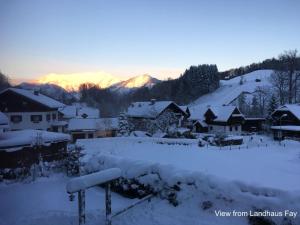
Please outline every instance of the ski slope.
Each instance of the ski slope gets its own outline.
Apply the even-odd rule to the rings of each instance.
[[[243,74],[244,82],[241,86],[240,81],[241,77],[236,77],[232,79],[228,80],[220,80],[220,87],[215,91],[206,95],[202,96],[189,105],[210,105],[219,106],[224,104],[227,105],[231,103],[235,99],[243,92],[253,93],[257,87],[270,86],[269,78],[273,71],[274,70],[258,70],[244,75]],[[256,82],[256,79],[260,79],[260,82]]]

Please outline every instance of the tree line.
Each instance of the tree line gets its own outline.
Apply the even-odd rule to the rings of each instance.
[[[102,90],[99,86],[92,84],[82,84],[79,89],[81,97],[81,101],[86,102],[91,106],[99,108],[102,116],[117,116],[120,112],[125,110],[129,106],[131,102],[142,101],[149,101],[150,99],[163,100],[168,100],[173,101],[179,104],[187,104],[195,100],[202,95],[209,93],[217,89],[219,86],[220,75],[216,65],[202,64],[204,65],[192,66],[186,70],[179,78],[171,80],[171,79],[163,81],[155,85],[151,88],[143,87],[131,92],[122,94],[112,91],[108,88]]]

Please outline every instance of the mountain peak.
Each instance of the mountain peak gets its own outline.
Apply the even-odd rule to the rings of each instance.
[[[122,81],[116,84],[111,86],[111,88],[112,90],[121,92],[128,91],[131,89],[134,89],[142,87],[146,87],[150,88],[154,86],[156,84],[160,82],[161,81],[153,77],[148,74],[142,74],[144,75],[140,75],[136,76],[124,81]]]

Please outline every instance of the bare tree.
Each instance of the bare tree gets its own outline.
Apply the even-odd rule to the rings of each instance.
[[[271,95],[269,86],[258,86],[255,91],[255,95],[258,101],[259,112],[260,116],[264,116],[266,114],[267,108],[267,103],[270,98]]]
[[[270,79],[272,85],[275,90],[275,91],[279,98],[279,102],[281,106],[282,105],[285,103],[287,91],[288,86],[287,73],[288,72],[280,71],[276,71],[272,73]]]
[[[283,66],[283,70],[287,72],[288,78],[288,103],[293,103],[293,95],[294,97],[294,101],[296,101],[296,95],[294,94],[296,91],[296,76],[297,58],[297,50],[290,50],[285,52],[279,56],[279,60],[281,61]]]

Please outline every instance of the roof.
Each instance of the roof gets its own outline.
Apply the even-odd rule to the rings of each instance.
[[[189,111],[189,107],[187,106],[179,106],[182,111],[187,112],[188,109]]]
[[[58,109],[60,110],[58,111],[64,115],[63,117],[67,119],[76,118],[82,118],[83,114],[87,115],[87,118],[99,118],[100,114],[100,110],[95,108],[83,106],[72,105],[70,106],[66,106],[62,108]]]
[[[273,112],[280,111],[289,111],[294,115],[300,120],[300,104],[285,104],[285,105],[280,107]]]
[[[103,118],[99,119],[91,118],[72,118],[74,119],[70,119],[68,127],[69,132],[70,131],[98,131],[105,130],[118,129],[118,118]]]
[[[4,113],[0,112],[0,128],[7,127],[8,127],[9,121],[7,117]]]
[[[130,105],[127,110],[127,116],[134,117],[151,118],[155,118],[164,110],[170,105],[173,104],[177,107],[184,113],[185,113],[178,105],[171,101],[156,101],[154,102],[148,101],[144,102],[135,102]]]
[[[208,127],[207,123],[205,121],[197,120],[196,120],[193,125],[197,124],[198,123],[203,127]]]
[[[272,126],[271,129],[275,130],[279,130],[294,131],[300,131],[300,126],[295,126],[289,125],[287,126]]]
[[[40,93],[35,95],[33,90],[29,90],[14,88],[8,88],[6,89],[0,93],[1,94],[7,91],[11,91],[18,94],[23,96],[33,101],[37,102],[50,108],[58,108],[66,106],[62,103],[54,99]]]
[[[21,149],[25,146],[32,146],[36,144],[39,140],[37,138],[40,133],[42,141],[42,145],[49,145],[50,143],[65,142],[70,140],[70,135],[61,133],[52,132],[27,129],[29,130],[11,131],[5,132],[1,134],[0,139],[0,149],[3,149],[8,152],[16,151]]]
[[[213,120],[216,121],[223,122],[227,122],[230,117],[233,113],[236,108],[237,110],[237,107],[235,106],[228,105],[224,106],[213,106],[209,107],[209,108],[217,118]],[[243,115],[241,114],[237,114],[237,116]]]
[[[189,119],[195,120],[204,121],[205,119],[204,115],[207,110],[208,110],[208,106],[204,105],[196,105],[189,107],[190,115]]]

